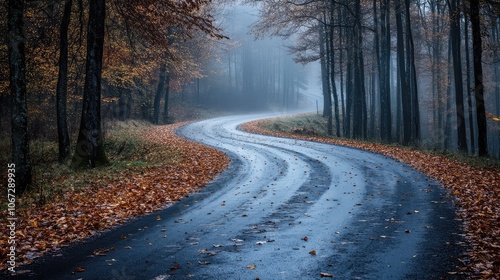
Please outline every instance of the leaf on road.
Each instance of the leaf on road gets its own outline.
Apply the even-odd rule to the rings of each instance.
[[[322,272],[320,272],[320,277],[333,277],[333,274]]]
[[[99,248],[95,249],[93,252],[94,255],[99,256],[106,256],[109,251],[116,250],[114,249],[116,248],[112,247],[107,249]]]
[[[84,272],[86,269],[83,267],[75,267],[74,272]]]
[[[170,267],[170,270],[176,270],[181,269],[181,268],[180,264],[177,263],[173,265]]]
[[[256,265],[248,265],[247,268],[252,270],[256,268]]]

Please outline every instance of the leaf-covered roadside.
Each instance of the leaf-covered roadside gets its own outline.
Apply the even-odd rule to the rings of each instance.
[[[497,279],[500,274],[500,173],[497,169],[481,168],[476,168],[458,161],[423,151],[374,143],[366,143],[349,140],[296,134],[292,133],[271,131],[263,127],[271,127],[272,118],[243,124],[242,129],[251,132],[276,136],[314,141],[353,147],[378,153],[395,159],[405,163],[426,174],[430,177],[438,181],[448,188],[455,199],[459,217],[463,222],[467,239],[470,244],[467,259],[463,261],[465,267],[459,268],[468,274],[470,278],[489,279]]]
[[[174,130],[184,123],[174,125],[158,126],[149,126],[142,129],[141,137],[146,141],[153,144],[168,145],[169,149],[173,149],[176,156],[173,160],[169,159],[170,164],[156,164],[143,167],[132,167],[125,170],[108,180],[102,180],[94,182],[83,188],[73,191],[68,190],[52,202],[39,207],[29,207],[16,210],[16,214],[18,218],[16,225],[16,261],[18,266],[27,264],[47,252],[56,250],[72,242],[86,238],[123,222],[130,218],[159,210],[201,188],[223,170],[229,162],[229,158],[223,153],[215,149],[185,140],[175,135]],[[0,270],[7,268],[8,236],[6,230],[1,230],[0,235]],[[2,211],[0,218],[5,221],[7,213]]]

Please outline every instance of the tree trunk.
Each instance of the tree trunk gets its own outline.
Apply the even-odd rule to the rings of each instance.
[[[358,59],[359,69],[358,82],[360,91],[361,109],[361,114],[362,112],[361,119],[362,123],[361,124],[361,136],[363,139],[367,139],[367,127],[368,123],[367,118],[367,113],[366,90],[365,81],[364,58],[364,54],[362,45],[361,26],[360,22],[359,51],[359,55]]]
[[[451,127],[451,112],[452,108],[451,101],[451,93],[452,95],[451,86],[451,78],[452,68],[451,70],[452,62],[452,51],[451,44],[448,44],[448,55],[447,62],[448,60],[447,66],[448,64],[447,71],[447,84],[445,100],[446,104],[445,114],[446,116],[443,121],[444,121],[444,150],[449,150],[451,147],[452,134]]]
[[[389,5],[388,0],[381,0],[380,17],[381,22],[380,27],[381,38],[380,43],[379,77],[380,97],[380,107],[381,115],[380,119],[381,139],[388,142],[392,141],[392,132],[391,134],[392,126],[391,110],[390,87],[390,51],[391,53],[390,20]]]
[[[352,47],[348,47],[346,51],[346,104],[345,127],[345,131],[344,135],[347,139],[351,137],[351,127],[352,127],[351,123],[353,108],[354,101],[353,86],[354,83],[353,78],[354,59],[353,60],[354,55],[354,51]],[[348,45],[352,42],[353,38],[352,32],[348,32],[344,35],[346,35],[346,45]]]
[[[156,94],[154,99],[153,110],[154,110],[153,115],[153,123],[155,124],[159,124],[160,112],[160,104],[164,88],[166,72],[166,64],[162,63],[159,70],[159,79]]]
[[[8,49],[10,76],[11,103],[12,155],[12,159],[15,166],[9,165],[9,169],[15,169],[16,188],[15,190],[17,194],[22,194],[29,189],[32,180],[31,167],[29,161],[28,122],[26,94],[26,72],[25,49],[25,39],[23,31],[24,26],[23,21],[24,5],[24,1],[8,0]]]
[[[416,71],[415,62],[414,45],[411,27],[411,22],[409,4],[409,0],[405,0],[406,16],[406,39],[407,65],[408,71],[407,75],[409,84],[408,85],[410,92],[410,96],[411,104],[410,108],[411,116],[411,140],[414,144],[418,144],[420,140],[420,119],[419,106],[418,93]]]
[[[469,28],[468,23],[469,19],[464,12],[464,32],[465,38],[466,70],[466,85],[468,112],[468,116],[470,144],[470,152],[475,155],[475,144],[474,129],[473,114],[472,99],[471,92],[472,88],[471,83],[471,70],[470,61],[469,38]]]
[[[353,138],[357,139],[366,138],[367,125],[366,106],[366,96],[364,80],[364,68],[362,44],[361,9],[360,4],[360,0],[356,0],[354,8],[355,14],[355,21],[352,41],[353,43],[353,64],[354,62],[353,91]]]
[[[59,68],[56,97],[57,126],[58,134],[59,156],[59,162],[64,162],[70,157],[70,142],[67,123],[67,94],[68,72],[68,30],[71,18],[72,0],[66,0],[60,28],[60,43]]]
[[[321,71],[323,91],[323,117],[328,118],[328,122],[327,129],[329,135],[333,135],[333,127],[331,119],[332,117],[331,96],[329,80],[327,61],[327,52],[325,46],[327,47],[325,40],[325,35],[326,35],[323,24],[318,27],[319,32],[320,54]]]
[[[401,99],[402,106],[403,128],[403,145],[407,145],[411,142],[412,138],[411,131],[411,99],[410,92],[406,76],[407,75],[406,71],[405,54],[404,45],[403,28],[401,15],[402,13],[402,9],[400,0],[395,0],[395,13],[396,19],[397,41],[397,53],[399,76],[400,81]]]
[[[463,85],[462,72],[460,32],[460,12],[459,12],[457,0],[450,0],[450,29],[453,65],[454,76],[455,92],[455,102],[456,112],[458,149],[464,153],[468,153],[467,145],[465,121],[465,113],[463,103]]]
[[[170,84],[170,76],[167,72],[165,80],[165,98],[163,114],[163,119],[164,123],[169,123],[169,102]]]
[[[103,142],[103,136],[101,126],[101,81],[104,37],[105,9],[105,0],[90,0],[89,9],[89,20],[87,34],[87,46],[86,73],[82,109],[82,113],[78,138],[75,152],[73,157],[72,164],[73,168],[92,168],[109,163],[105,154]]]
[[[398,142],[402,140],[401,138],[402,118],[403,120],[402,113],[402,101],[401,103],[402,96],[401,81],[400,74],[401,76],[401,71],[399,71],[399,64],[398,66],[399,58],[399,54],[397,54],[396,59],[396,65],[394,65],[392,61],[391,64],[394,69],[393,70],[394,72],[395,69],[396,82],[395,80],[396,87],[395,85],[396,95],[396,129],[396,133],[395,137]]]
[[[436,135],[439,142],[438,148],[444,148],[441,140],[444,139],[444,120],[442,112],[445,111],[443,101],[443,96],[445,96],[445,93],[442,80],[444,76],[444,69],[442,63],[441,64],[442,58],[442,46],[441,41],[437,34],[443,32],[443,28],[442,19],[443,12],[441,7],[438,3],[434,3],[437,14],[434,21],[433,26],[433,32],[434,36],[433,43],[433,82],[435,85],[435,91],[434,95],[435,99],[435,120],[437,124],[437,131]]]
[[[500,63],[498,63],[500,60],[500,52],[497,47],[493,53],[493,61],[497,61],[496,65],[494,67],[494,78],[496,82],[494,88],[495,103],[496,113],[495,111],[496,116],[500,116]],[[493,42],[498,42],[499,36],[499,27],[500,21],[497,17],[497,19],[491,19],[494,23],[492,27],[491,37]],[[500,129],[497,129],[496,134],[495,140],[496,144],[496,157],[500,159]]]
[[[475,87],[474,90],[476,105],[478,136],[478,156],[488,156],[487,137],[487,125],[484,98],[483,72],[482,69],[482,48],[481,27],[479,3],[479,0],[470,0],[470,12],[473,41],[473,58]]]
[[[328,135],[333,135],[333,122],[332,99],[332,93],[334,84],[331,83],[331,74],[332,76],[331,62],[333,58],[333,55],[330,42],[331,42],[330,33],[331,27],[329,28],[325,26],[324,29],[324,34],[325,38],[324,41],[326,48],[325,47],[326,55],[326,83],[328,87],[328,95],[326,96],[325,103],[329,105],[325,107],[326,111],[324,112],[324,116],[328,117],[327,123],[327,127]],[[326,22],[326,16],[325,19]]]
[[[335,1],[333,0],[330,3],[330,26],[329,30],[330,58],[330,77],[334,108],[335,119],[336,129],[336,137],[340,137],[340,124],[339,107],[338,94],[335,79],[335,63],[334,40],[334,29],[333,25],[335,17],[334,16],[334,5]]]

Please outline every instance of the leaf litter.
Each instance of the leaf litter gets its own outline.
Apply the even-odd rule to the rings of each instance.
[[[175,130],[186,122],[169,125],[145,127],[140,135],[145,141],[157,145],[166,145],[175,151],[175,158],[164,164],[155,164],[142,167],[130,167],[114,178],[90,183],[87,187],[72,191],[68,190],[52,203],[25,209],[15,209],[18,220],[16,224],[17,259],[16,266],[27,265],[48,252],[54,252],[77,240],[82,240],[133,218],[165,208],[177,201],[202,188],[212,179],[226,168],[230,159],[223,153],[213,148],[189,141],[175,135]],[[7,231],[0,231],[0,271],[7,268],[6,259],[9,247]],[[108,249],[96,249],[95,256],[102,256],[106,254]],[[0,218],[6,219],[8,212],[5,210],[0,213]],[[161,216],[157,216],[156,220],[161,220]],[[84,270],[78,268],[74,271]]]

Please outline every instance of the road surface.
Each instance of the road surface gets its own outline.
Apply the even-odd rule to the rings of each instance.
[[[331,275],[336,279],[453,279],[457,257],[461,254],[459,221],[454,220],[455,214],[450,200],[441,186],[408,166],[374,153],[338,146],[251,134],[236,129],[240,123],[263,117],[259,115],[243,115],[212,119],[190,124],[177,131],[180,135],[215,147],[228,153],[232,160],[230,167],[202,191],[166,209],[117,228],[83,244],[72,245],[57,256],[45,258],[31,267],[32,273],[23,277],[31,276],[38,279],[315,279]],[[102,256],[93,256],[92,252],[97,248],[114,248]],[[83,267],[86,271],[74,273],[75,267]]]

